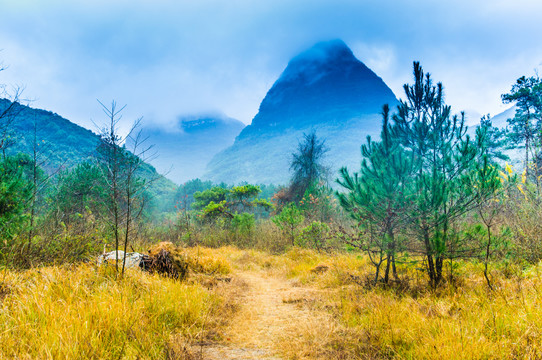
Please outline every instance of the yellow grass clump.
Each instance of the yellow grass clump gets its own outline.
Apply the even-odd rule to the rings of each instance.
[[[93,358],[98,359],[163,359],[183,348],[183,342],[212,336],[228,317],[226,299],[218,293],[209,291],[197,283],[190,284],[129,269],[123,279],[115,279],[114,269],[110,267],[97,267],[86,264],[69,267],[49,267],[20,272],[5,271],[0,308],[0,358],[61,359]]]
[[[284,255],[282,274],[285,278],[297,280],[301,286],[312,286],[320,290],[315,301],[310,302],[310,308],[328,311],[336,322],[331,332],[327,332],[319,343],[309,330],[299,336],[304,342],[297,347],[328,350],[324,358],[376,359],[381,358],[408,359],[538,359],[542,357],[542,264],[521,270],[516,266],[501,266],[496,264],[492,276],[495,291],[489,290],[482,273],[482,265],[475,262],[458,262],[455,271],[457,279],[435,290],[429,288],[424,273],[410,266],[400,265],[401,284],[369,286],[373,270],[365,256],[345,253],[324,254],[302,249],[293,249]]]

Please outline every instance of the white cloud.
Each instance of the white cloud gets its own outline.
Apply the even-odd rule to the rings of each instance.
[[[537,37],[542,31],[542,22],[537,20],[542,4],[525,0],[481,2],[462,0],[451,3],[422,0],[409,2],[341,1],[334,2],[302,0],[296,2],[281,0],[271,2],[235,1],[127,1],[0,1],[2,11],[0,26],[0,57],[10,68],[0,74],[0,83],[25,84],[28,97],[35,98],[34,106],[49,109],[81,124],[92,127],[91,119],[98,121],[103,117],[95,98],[108,102],[113,98],[128,104],[125,117],[131,119],[142,115],[149,121],[162,124],[175,121],[180,114],[218,110],[248,123],[258,110],[259,103],[292,56],[321,40],[340,38],[401,97],[403,83],[410,81],[412,61],[421,60],[423,67],[445,84],[448,100],[457,111],[464,109],[480,113],[496,113],[501,109],[500,94],[507,91],[518,76],[532,73],[542,60]]]

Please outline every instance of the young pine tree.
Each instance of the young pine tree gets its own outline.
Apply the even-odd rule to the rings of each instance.
[[[542,147],[542,80],[538,76],[528,77],[523,76],[517,80],[509,93],[501,95],[504,103],[515,103],[516,107],[515,117],[508,120],[510,127],[509,137],[514,143],[518,144],[523,143],[525,148],[525,166],[527,177],[530,177],[530,166],[534,167],[534,177],[537,187],[539,193],[540,191],[539,178],[541,174],[539,163],[541,159],[540,150]]]
[[[374,282],[378,281],[381,265],[385,260],[386,266],[383,281],[388,282],[391,268],[396,279],[397,277],[395,258],[397,251],[400,247],[398,233],[398,229],[403,226],[408,202],[408,179],[411,174],[413,165],[411,157],[402,147],[398,140],[395,127],[391,126],[389,122],[389,105],[383,105],[383,122],[380,142],[374,142],[369,135],[366,144],[362,145],[362,161],[360,173],[350,174],[345,167],[340,170],[341,178],[336,181],[347,190],[343,193],[337,193],[341,206],[357,221],[360,228],[365,234],[361,242],[351,244],[367,252],[376,269]]]
[[[429,74],[425,74],[419,63],[414,62],[414,85],[404,85],[406,100],[401,100],[397,113],[393,116],[402,144],[414,157],[412,183],[414,185],[412,206],[409,210],[410,223],[422,246],[431,286],[436,286],[443,280],[443,265],[445,260],[455,256],[459,239],[454,230],[454,221],[474,207],[480,196],[473,189],[470,179],[473,173],[479,170],[481,166],[489,166],[489,162],[483,163],[477,160],[485,153],[484,141],[472,142],[466,132],[464,114],[457,116],[452,115],[450,106],[445,104],[442,83],[434,85]]]

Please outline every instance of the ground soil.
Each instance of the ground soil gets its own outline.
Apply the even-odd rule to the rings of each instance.
[[[322,333],[331,331],[332,320],[326,312],[315,309],[311,304],[318,295],[318,290],[312,288],[299,286],[296,282],[273,276],[261,271],[236,273],[237,280],[246,283],[245,289],[239,300],[240,308],[224,335],[225,342],[214,344],[201,344],[192,348],[192,352],[200,359],[218,360],[235,359],[253,359],[270,360],[292,358],[300,359],[313,357],[305,349],[312,337],[318,338],[326,335]]]

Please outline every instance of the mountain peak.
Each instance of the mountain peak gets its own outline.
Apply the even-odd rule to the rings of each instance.
[[[210,112],[197,115],[191,115],[179,117],[177,125],[182,132],[187,132],[200,131],[207,130],[211,128],[225,127],[229,127],[238,128],[239,132],[244,127],[243,123],[236,119],[231,118],[222,113],[214,112]]]
[[[277,82],[297,81],[300,77],[310,78],[314,81],[314,77],[319,78],[330,71],[334,68],[342,67],[354,64],[359,61],[357,60],[350,49],[342,40],[337,39],[335,40],[320,42],[291,59],[286,68]]]
[[[318,43],[291,59],[284,71],[269,91],[260,106],[259,112],[241,136],[263,127],[292,126],[299,126],[308,121],[313,122],[330,121],[341,118],[349,118],[364,113],[380,113],[383,103],[396,104],[395,96],[380,77],[354,56],[349,47],[341,40],[333,40]]]
[[[337,61],[357,61],[350,48],[340,39],[336,39],[334,40],[318,42],[310,48],[302,52],[290,60],[290,64],[294,64],[300,62],[310,62],[323,63]]]
[[[330,149],[329,156],[330,163],[334,164],[333,171],[344,165],[356,168],[361,161],[359,148],[364,138],[369,135],[378,137],[380,132],[382,105],[386,103],[393,107],[397,101],[391,89],[370,69],[355,57],[347,45],[341,39],[318,43],[291,59],[283,72],[268,92],[260,105],[259,111],[250,125],[244,128],[231,147],[216,155],[207,167],[206,177],[217,182],[223,181],[233,183],[244,181],[259,183],[287,183],[290,155],[305,132],[317,131],[318,136],[325,139]]]

